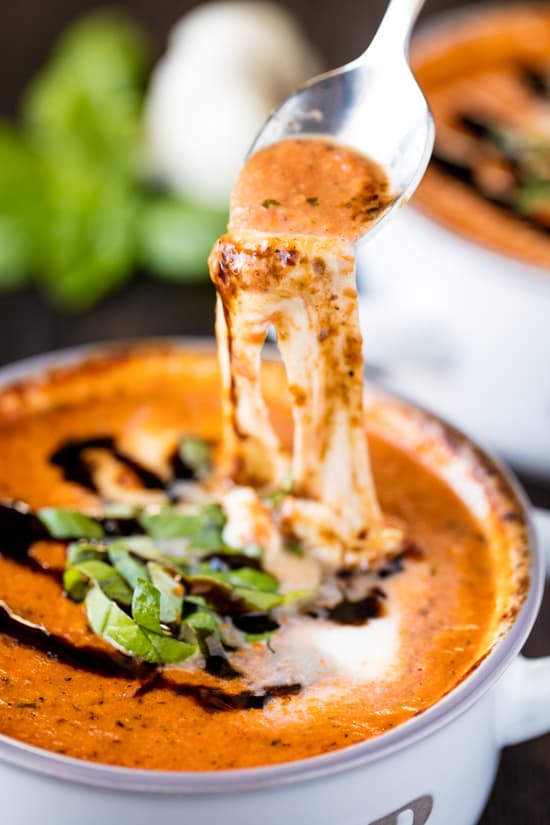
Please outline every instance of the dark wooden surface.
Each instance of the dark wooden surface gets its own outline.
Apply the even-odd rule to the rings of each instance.
[[[38,353],[85,342],[154,335],[202,335],[211,333],[213,324],[213,292],[209,285],[185,289],[159,283],[138,275],[130,285],[84,315],[68,316],[53,311],[33,289],[9,295],[0,295],[0,364]],[[14,114],[21,88],[47,55],[52,40],[65,23],[82,11],[104,4],[89,0],[30,0],[11,2],[3,1],[0,31],[0,116]],[[529,743],[506,749],[492,795],[480,825],[550,825],[550,735]],[[329,65],[337,65],[360,52],[368,40],[385,5],[383,0],[284,0],[300,16],[313,39],[323,51]],[[131,10],[147,24],[157,41],[160,50],[166,31],[179,14],[196,3],[185,0],[126,0],[117,4]],[[550,655],[550,595],[550,591],[526,650],[528,656]],[[550,509],[550,480],[534,482],[524,478],[531,500]],[[452,0],[427,0],[428,13],[453,6]]]

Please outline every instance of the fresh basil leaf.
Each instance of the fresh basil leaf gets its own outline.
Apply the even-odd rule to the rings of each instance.
[[[238,586],[234,591],[235,597],[239,599],[248,610],[253,610],[266,612],[284,603],[284,597],[282,594],[270,592],[263,592]]]
[[[138,556],[143,559],[148,560],[157,560],[161,558],[162,554],[155,543],[149,536],[129,536],[122,539],[117,539],[108,546],[111,548],[119,548]]]
[[[539,211],[550,209],[550,180],[542,181],[532,181],[527,183],[518,190],[516,198],[516,205],[519,211],[524,214],[535,214]]]
[[[143,513],[139,520],[142,527],[152,538],[160,540],[164,539],[185,538],[189,539],[190,547],[207,550],[214,551],[224,546],[221,535],[225,520],[225,516],[221,508],[217,505],[205,505],[198,513],[181,513],[171,508],[164,508],[159,514],[151,514]]]
[[[126,582],[118,572],[110,565],[102,561],[90,560],[81,563],[71,569],[75,570],[98,585],[105,594],[111,599],[117,602],[129,606],[132,602],[132,591]]]
[[[223,509],[218,503],[211,502],[202,506],[201,511],[201,515],[204,520],[205,526],[215,527],[221,530],[225,526],[226,520],[226,516]]]
[[[211,611],[199,609],[190,615],[185,619],[185,623],[191,627],[199,636],[203,636],[217,632],[221,623],[219,618]]]
[[[309,589],[302,589],[300,590],[289,591],[283,594],[283,599],[282,604],[287,605],[295,604],[300,601],[307,601],[313,597],[316,591]]]
[[[253,643],[270,640],[277,632],[277,630],[271,630],[263,633],[253,634],[245,634],[244,639],[249,643]]]
[[[129,519],[136,518],[139,512],[138,508],[130,504],[122,502],[112,502],[104,505],[101,514],[104,519]]]
[[[64,590],[71,600],[75,602],[81,602],[84,600],[89,588],[89,579],[83,575],[80,571],[73,567],[71,567],[64,571],[63,578],[63,584]]]
[[[71,567],[85,561],[94,560],[101,561],[106,559],[106,548],[100,544],[94,544],[83,541],[79,541],[70,543],[67,549],[67,555],[66,566]]]
[[[191,470],[198,479],[204,479],[209,475],[212,469],[211,454],[212,450],[210,444],[203,439],[193,436],[184,436],[179,445],[179,451],[181,459],[185,466]]]
[[[227,221],[227,213],[223,211],[213,210],[196,203],[186,203],[171,197],[161,195],[151,199],[144,204],[138,229],[139,241],[139,254],[141,263],[157,277],[175,282],[192,283],[203,279],[206,272],[206,263],[210,249],[217,238],[226,231]]]
[[[11,289],[24,283],[30,274],[39,263],[40,257],[37,239],[44,221],[44,178],[41,160],[28,148],[12,126],[0,121],[0,289]]]
[[[295,555],[301,556],[305,556],[305,551],[303,547],[299,542],[295,541],[289,541],[285,546],[286,551]]]
[[[264,547],[258,544],[251,543],[245,545],[241,548],[236,550],[231,551],[237,554],[242,554],[256,560],[261,560],[265,554],[265,550]]]
[[[156,633],[162,634],[163,630],[160,619],[160,593],[156,587],[149,581],[140,578],[133,593],[132,606],[132,617],[140,626]]]
[[[104,537],[104,531],[101,525],[93,519],[83,514],[76,511],[57,508],[49,507],[37,510],[37,516],[45,526],[52,537],[58,539],[72,539],[79,538],[98,539]]]
[[[233,586],[230,576],[230,571],[214,570],[207,562],[203,562],[184,575],[185,579],[192,583],[198,583],[202,581],[215,583],[221,585],[227,590],[231,590]]]
[[[256,570],[249,567],[243,567],[228,573],[229,581],[236,586],[242,586],[256,590],[266,592],[277,592],[279,585],[278,580],[273,576],[263,571]]]
[[[23,103],[24,127],[33,144],[45,156],[58,163],[59,156],[68,164],[90,165],[100,175],[108,168],[111,173],[128,174],[136,169],[141,139],[141,111],[145,65],[148,61],[148,50],[143,32],[120,14],[97,12],[83,18],[68,28],[54,49],[53,56],[31,83]]]
[[[131,277],[135,261],[135,230],[139,204],[139,198],[131,181],[117,174],[101,173],[93,165],[78,161],[72,164],[64,158],[63,165],[53,161],[48,168],[48,213],[41,250],[40,269],[34,273],[38,283],[54,303],[64,309],[83,310],[101,298],[115,287],[119,287]]]
[[[153,652],[149,661],[155,661],[160,664],[173,664],[178,663],[186,659],[198,650],[196,645],[165,635],[161,635],[144,630],[144,632]]]
[[[137,584],[140,579],[149,580],[149,575],[148,570],[145,564],[131,555],[125,547],[123,542],[116,542],[111,545],[108,550],[108,555],[111,563],[118,572],[132,589],[136,588]]]
[[[142,628],[103,593],[99,587],[95,586],[88,593],[86,597],[86,605],[88,620],[93,631],[126,653],[136,656],[154,664],[167,664],[180,662],[192,655],[196,650],[196,646],[173,638],[148,631]]]
[[[149,562],[147,566],[152,583],[156,587],[160,594],[160,619],[163,624],[168,625],[177,625],[181,620],[184,589],[180,581],[159,564],[154,562]]]
[[[155,539],[168,539],[182,537],[193,538],[201,528],[201,516],[192,514],[182,514],[166,508],[167,509],[157,514],[151,515],[144,513],[139,517],[139,522],[148,535]]]

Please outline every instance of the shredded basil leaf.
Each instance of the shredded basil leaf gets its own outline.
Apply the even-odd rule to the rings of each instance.
[[[92,518],[76,511],[50,507],[37,510],[37,515],[48,531],[52,538],[61,539],[75,539],[80,538],[99,539],[104,537],[104,531],[101,525]]]
[[[137,584],[140,579],[149,580],[149,575],[148,570],[145,564],[141,561],[135,558],[126,548],[123,541],[113,543],[108,550],[109,561],[132,589],[136,588]]]
[[[122,502],[118,503],[114,502],[105,505],[102,510],[102,518],[123,519],[131,519],[136,517],[139,509],[132,505]]]
[[[119,603],[128,606],[132,603],[132,590],[123,578],[113,567],[105,562],[91,559],[75,566],[70,569],[79,573],[99,586],[106,596]]]
[[[81,602],[85,599],[89,586],[89,580],[79,571],[73,567],[64,571],[63,578],[63,586],[66,593],[73,602]]]
[[[106,548],[100,544],[94,544],[83,541],[70,543],[67,550],[67,564],[73,566],[85,561],[94,560],[100,561],[105,560],[106,554]]]
[[[270,574],[247,567],[244,567],[237,570],[228,572],[228,578],[231,584],[235,586],[243,586],[256,590],[266,592],[277,592],[279,584],[278,580]]]
[[[205,440],[195,436],[184,436],[181,441],[179,447],[179,451],[181,459],[185,466],[189,468],[199,480],[206,478],[210,473],[212,469],[211,454],[211,445]]]
[[[244,587],[235,587],[234,592],[235,596],[245,605],[246,609],[265,612],[283,604],[285,598],[282,594],[270,592],[264,592]]]
[[[149,562],[147,566],[150,576],[152,582],[160,594],[160,619],[163,624],[168,625],[177,625],[181,620],[184,590],[181,582],[159,564],[154,562]]]
[[[277,629],[272,630],[264,632],[265,633],[251,634],[245,634],[244,636],[245,640],[249,643],[253,643],[262,641],[266,641],[270,639],[277,633]]]
[[[160,593],[156,587],[149,581],[140,578],[133,592],[132,605],[132,617],[141,627],[156,633],[163,634],[163,630],[160,619]]]
[[[189,615],[184,622],[194,630],[198,637],[215,633],[219,630],[220,621],[214,612],[204,609],[200,609]]]
[[[95,632],[120,649],[129,654],[137,656],[153,664],[168,664],[180,662],[192,655],[196,650],[196,646],[172,637],[151,632],[141,627],[102,592],[98,586],[94,586],[88,593],[86,599],[86,606],[88,618],[90,625]]]
[[[214,551],[223,548],[222,532],[225,521],[225,516],[220,506],[215,504],[209,504],[202,507],[199,512],[191,514],[178,512],[172,508],[167,507],[157,514],[152,514],[143,513],[139,519],[141,525],[148,535],[154,539],[161,539],[188,538],[191,547]]]

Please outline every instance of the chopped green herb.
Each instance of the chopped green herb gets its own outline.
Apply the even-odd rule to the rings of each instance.
[[[277,629],[262,633],[252,634],[245,634],[245,640],[249,643],[253,643],[262,641],[266,641],[270,639],[277,633]]]
[[[89,588],[89,580],[80,572],[75,568],[70,568],[65,570],[63,576],[63,586],[66,593],[72,601],[80,603],[84,600]]]
[[[188,538],[190,546],[195,548],[214,551],[224,547],[221,533],[226,520],[222,508],[215,504],[204,505],[198,513],[191,514],[178,512],[172,508],[166,507],[159,513],[154,515],[142,514],[139,520],[141,525],[152,538],[157,539]]]
[[[200,517],[197,515],[184,514],[176,512],[168,508],[159,513],[154,515],[142,514],[139,519],[140,524],[152,539],[168,539],[180,537],[191,537],[197,533],[200,526]]]
[[[83,562],[69,569],[79,573],[87,579],[93,581],[111,599],[121,604],[130,605],[132,601],[132,590],[118,572],[110,565],[105,562],[91,559]]]
[[[285,546],[286,551],[298,556],[304,556],[304,549],[302,545],[297,541],[289,541]]]
[[[139,535],[140,536],[130,536],[123,539],[118,539],[110,544],[110,547],[123,549],[146,560],[157,560],[161,558],[161,552],[151,537]]]
[[[140,578],[133,592],[132,605],[132,617],[141,627],[156,633],[163,634],[163,630],[160,617],[160,591],[149,581]]]
[[[279,584],[278,580],[273,575],[248,567],[244,567],[228,573],[228,578],[231,584],[238,586],[243,586],[264,592],[277,592]]]
[[[550,210],[550,180],[541,180],[539,181],[531,181],[522,186],[517,192],[516,203],[517,209],[522,213],[528,215],[544,210]]]
[[[184,590],[182,585],[177,578],[172,575],[159,564],[155,562],[149,562],[147,566],[151,580],[154,585],[160,593],[160,619],[163,624],[168,625],[175,625],[180,622],[182,613],[182,606]]]
[[[192,628],[198,638],[215,633],[219,630],[220,620],[213,611],[202,609],[198,609],[186,618],[185,623]]]
[[[110,503],[103,506],[102,513],[102,518],[123,519],[131,519],[136,517],[139,509],[132,505],[122,502],[118,503]]]
[[[284,603],[285,598],[282,594],[271,592],[264,592],[244,587],[235,587],[234,592],[235,596],[242,602],[247,610],[251,610],[265,612],[279,606]]]
[[[95,560],[105,560],[106,554],[106,547],[101,544],[90,543],[85,541],[80,541],[69,544],[67,551],[67,565],[74,566],[84,561]]]
[[[260,545],[256,544],[248,544],[237,550],[232,549],[234,548],[224,548],[224,552],[230,554],[234,553],[237,554],[241,554],[250,558],[251,559],[260,560],[264,557],[265,552],[264,548]]]
[[[149,580],[149,573],[145,564],[141,561],[135,558],[124,545],[123,541],[112,543],[108,550],[109,561],[132,589],[136,588],[137,584],[140,579]]]
[[[267,198],[261,204],[263,208],[267,209],[271,207],[272,206],[279,206],[280,204],[281,203],[277,200],[269,198]]]
[[[93,519],[83,514],[76,511],[48,507],[37,511],[37,515],[48,531],[52,538],[61,539],[74,539],[81,538],[96,539],[103,538],[104,531],[101,525]]]
[[[289,605],[294,604],[298,602],[306,602],[314,596],[314,591],[309,589],[302,589],[286,592],[283,596],[283,605]]]
[[[181,441],[179,447],[180,456],[185,466],[192,470],[197,479],[201,480],[207,477],[210,473],[212,468],[211,457],[211,445],[206,441],[200,438],[193,436],[184,436]]]
[[[315,197],[309,197],[306,199],[308,204],[312,206],[313,207],[315,207],[319,206],[319,198],[314,196]]]
[[[128,654],[137,656],[153,664],[167,664],[180,662],[192,655],[196,650],[196,646],[172,637],[155,633],[141,627],[101,591],[100,587],[94,586],[89,592],[86,598],[86,606],[88,619],[93,630],[108,641]]]

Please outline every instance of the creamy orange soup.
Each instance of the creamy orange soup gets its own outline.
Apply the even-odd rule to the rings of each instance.
[[[298,695],[271,699],[263,709],[224,710],[223,695],[246,689],[246,684],[197,674],[178,667],[165,669],[166,684],[147,688],[148,676],[107,670],[102,673],[63,653],[49,640],[41,647],[0,620],[0,732],[28,743],[84,759],[145,768],[185,770],[209,770],[276,763],[326,752],[383,733],[422,712],[460,682],[485,651],[497,602],[494,558],[480,527],[447,485],[394,445],[373,434],[370,445],[376,484],[383,510],[402,520],[411,544],[399,561],[373,574],[372,583],[384,593],[384,615],[370,621],[363,651],[360,636],[354,642],[349,678],[331,676],[332,647],[326,648],[327,674]],[[146,351],[102,361],[0,396],[0,449],[3,459],[0,493],[3,499],[23,499],[33,508],[50,505],[89,509],[99,504],[96,495],[78,483],[68,481],[48,457],[65,441],[111,435],[122,445],[139,425],[144,432],[173,431],[192,432],[212,440],[220,439],[220,387],[215,358],[196,354]],[[89,631],[83,607],[64,596],[59,577],[66,556],[63,544],[39,543],[31,549],[40,569],[27,566],[3,538],[0,566],[0,601],[25,620],[41,626],[79,649],[109,652],[109,646]],[[265,390],[279,435],[288,447],[291,431],[283,378],[276,367],[268,367]],[[216,708],[216,694],[181,695],[173,688],[198,684],[220,691]],[[366,658],[365,673],[353,677],[353,660]],[[138,484],[130,473],[122,483],[130,490]]]

